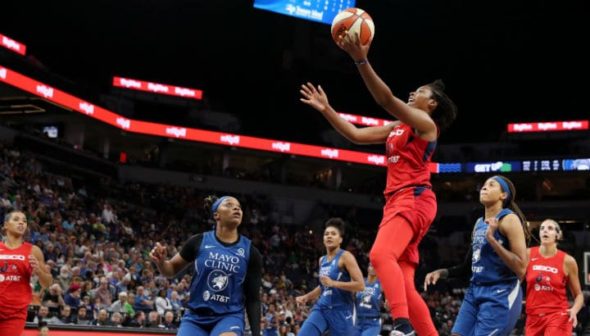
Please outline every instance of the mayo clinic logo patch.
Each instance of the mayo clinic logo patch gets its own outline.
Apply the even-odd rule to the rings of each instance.
[[[209,288],[215,292],[218,292],[223,290],[227,287],[228,281],[228,275],[224,272],[220,270],[214,270],[209,274],[207,282],[209,287]]]

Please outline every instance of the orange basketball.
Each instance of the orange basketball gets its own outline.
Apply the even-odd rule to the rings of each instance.
[[[332,22],[331,31],[332,37],[337,44],[345,34],[349,34],[353,37],[355,33],[359,36],[361,44],[367,44],[373,39],[375,28],[373,20],[367,12],[358,8],[348,8],[337,14]]]

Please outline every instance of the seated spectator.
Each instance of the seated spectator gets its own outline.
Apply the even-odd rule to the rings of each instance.
[[[172,306],[172,310],[176,312],[178,312],[182,306],[183,306],[177,291],[172,291],[171,294],[170,298],[170,302]]]
[[[88,296],[83,296],[80,306],[84,306],[87,310],[89,314],[93,314],[94,310],[94,303],[91,302],[91,298]]]
[[[124,307],[124,311],[127,316],[135,316],[135,309],[133,308],[133,304],[135,301],[135,294],[131,292],[131,293],[128,294],[127,302],[126,300]]]
[[[170,330],[174,330],[178,328],[178,325],[175,320],[175,316],[173,312],[171,311],[167,311],[164,315],[164,321],[162,324],[163,329]]]
[[[138,288],[137,286],[137,292],[135,298],[134,307],[132,307],[136,310],[140,310],[145,312],[148,313],[154,309],[154,303],[148,295],[147,296],[143,286],[139,286]]]
[[[111,291],[109,287],[109,283],[106,277],[101,277],[100,279],[99,286],[98,288],[94,290],[94,296],[95,298],[99,298],[101,299],[101,303],[105,305],[106,308],[112,304],[112,295]]]
[[[70,268],[68,264],[64,265],[60,268],[60,272],[56,280],[57,280],[60,285],[61,288],[65,289],[70,287],[70,283],[72,278],[72,274]]]
[[[39,324],[39,331],[38,335],[41,336],[49,336],[49,326],[48,328],[47,323],[43,323],[43,322]]]
[[[118,300],[117,300],[110,306],[108,310],[111,312],[115,312],[124,313],[125,311],[125,305],[127,302],[128,297],[126,292],[120,292],[118,296]]]
[[[173,308],[171,302],[166,296],[166,289],[161,289],[159,292],[158,296],[155,301],[156,310],[160,316],[164,316],[165,311],[174,309]]]
[[[41,305],[43,306],[40,306],[36,317],[34,318],[33,322],[34,324],[38,324],[41,322],[46,321],[49,317],[49,309],[47,306]]]
[[[160,316],[157,311],[150,311],[148,315],[148,320],[146,324],[147,327],[150,328],[160,328],[161,326]]]
[[[80,325],[91,325],[93,321],[93,318],[88,315],[88,311],[86,307],[85,306],[81,306],[78,308],[77,315],[75,320],[75,324]]]
[[[62,324],[72,324],[76,321],[72,315],[72,310],[70,306],[69,305],[65,305],[61,308],[60,313],[59,320],[60,320]]]
[[[92,312],[94,317],[96,317],[101,309],[108,309],[108,307],[110,307],[103,303],[100,297],[95,297],[94,300],[94,302],[92,306],[93,308]]]
[[[110,322],[111,326],[118,327],[122,327],[123,325],[123,319],[122,314],[118,312],[113,312],[115,313],[112,313]]]
[[[92,325],[101,326],[109,326],[110,324],[108,313],[106,309],[100,309],[97,317],[92,323]]]
[[[136,311],[135,315],[131,321],[128,324],[129,327],[141,328],[145,327],[146,320],[145,315],[146,314],[142,311]]]
[[[49,308],[49,312],[53,315],[57,315],[59,312],[59,307],[65,304],[62,295],[62,289],[58,283],[55,283],[49,287],[46,291],[42,299],[43,305]]]
[[[71,307],[76,307],[80,306],[81,302],[81,298],[80,297],[81,293],[81,289],[80,285],[73,283],[68,290],[68,291],[65,296],[64,301],[65,304],[70,306]]]

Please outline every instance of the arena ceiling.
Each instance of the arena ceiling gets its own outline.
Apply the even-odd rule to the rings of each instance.
[[[84,89],[110,91],[111,77],[117,75],[204,89],[206,98],[202,108],[229,112],[241,119],[240,133],[303,142],[319,142],[319,133],[330,127],[318,114],[298,102],[298,85],[304,81],[320,82],[327,91],[332,104],[340,111],[386,118],[386,114],[373,102],[349,58],[332,43],[327,26],[254,9],[251,0],[169,0],[165,1],[145,0],[119,1],[106,0],[97,2],[63,1],[12,1],[2,5],[0,32],[26,44],[30,60]],[[376,36],[370,56],[371,62],[397,95],[403,98],[415,87],[437,78],[443,78],[460,108],[460,118],[441,140],[446,143],[495,141],[499,139],[508,121],[523,121],[588,119],[587,100],[590,85],[587,79],[590,73],[588,41],[590,5],[584,1],[511,1],[489,2],[450,0],[391,0],[369,1],[357,0],[357,6],[366,9],[376,21]],[[175,122],[174,113],[166,113],[162,121]]]

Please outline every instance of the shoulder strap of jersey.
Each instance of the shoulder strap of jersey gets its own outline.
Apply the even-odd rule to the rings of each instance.
[[[499,221],[500,220],[506,216],[506,215],[513,214],[513,212],[512,210],[507,208],[503,208],[497,215],[496,217]]]
[[[539,256],[539,246],[535,246],[530,248],[530,258],[536,257],[535,258]]]

